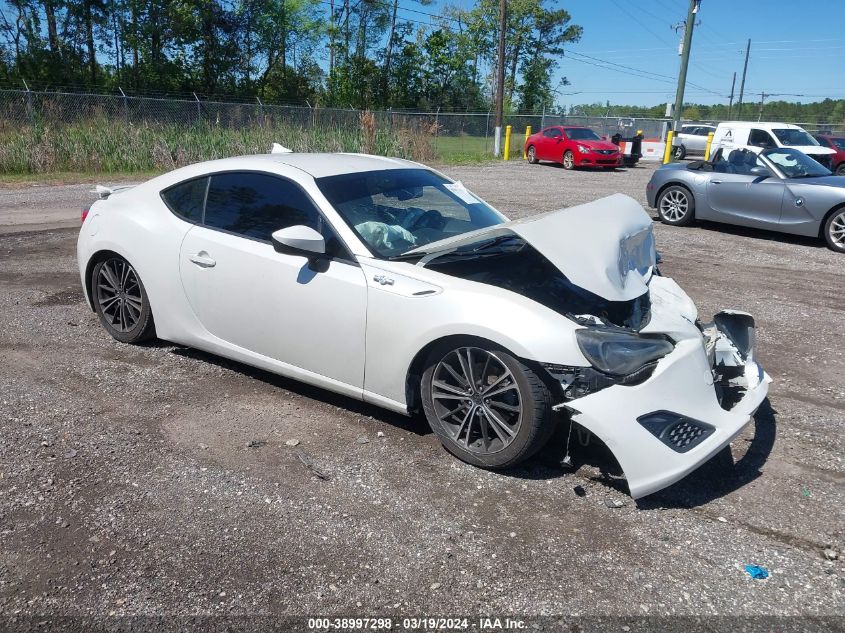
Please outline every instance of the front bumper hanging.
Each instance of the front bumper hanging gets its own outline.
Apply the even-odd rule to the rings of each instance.
[[[731,442],[750,420],[767,395],[770,378],[756,361],[754,354],[755,330],[753,317],[743,312],[725,311],[715,316],[713,323],[701,326],[702,336],[679,341],[672,352],[660,360],[648,380],[633,386],[615,385],[565,403],[573,420],[601,438],[614,454],[625,474],[632,497],[636,499],[653,493],[679,480],[705,462]]]

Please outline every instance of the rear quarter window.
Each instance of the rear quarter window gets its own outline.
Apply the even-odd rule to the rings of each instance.
[[[168,208],[176,215],[186,221],[197,224],[201,224],[203,219],[203,211],[208,183],[208,177],[202,177],[175,185],[162,192],[161,196]]]

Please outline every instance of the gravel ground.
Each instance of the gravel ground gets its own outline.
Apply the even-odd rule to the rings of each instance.
[[[575,471],[558,467],[564,438],[558,437],[530,464],[502,475],[466,466],[444,452],[422,418],[410,419],[228,361],[165,343],[133,348],[110,340],[82,301],[74,253],[76,230],[52,228],[77,220],[91,185],[0,190],[0,423],[0,615],[25,615],[401,615],[804,615],[842,616],[845,581],[843,509],[845,501],[845,361],[842,344],[844,259],[811,240],[709,225],[683,229],[656,225],[664,270],[690,293],[705,316],[727,306],[749,311],[757,317],[761,360],[774,379],[769,400],[731,447],[677,485],[634,504],[620,485],[599,475],[608,458],[592,446],[578,451]],[[619,191],[643,200],[650,166],[605,174],[515,163],[443,169],[512,217],[576,204]],[[771,572],[768,580],[753,580],[742,567],[759,564]]]

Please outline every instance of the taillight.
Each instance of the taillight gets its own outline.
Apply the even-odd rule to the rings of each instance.
[[[83,209],[81,212],[81,224],[83,224],[88,215],[89,211],[89,209]]]

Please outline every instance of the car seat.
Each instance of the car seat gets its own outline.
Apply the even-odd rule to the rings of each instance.
[[[748,168],[746,165],[746,154],[748,154],[747,150],[736,149],[730,152],[728,159],[729,164],[727,173],[738,174],[748,174]]]

